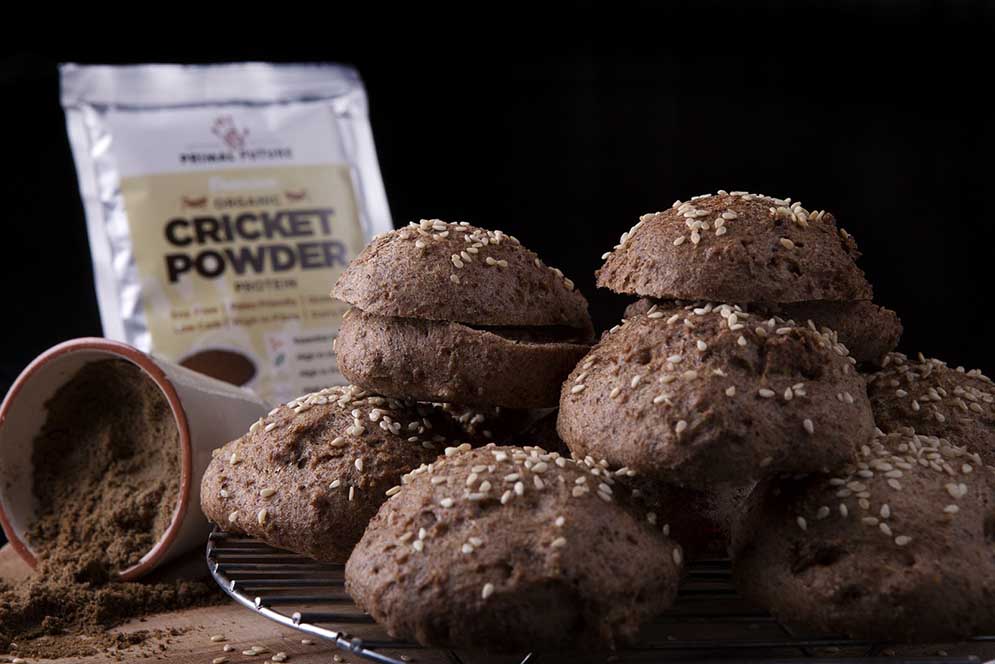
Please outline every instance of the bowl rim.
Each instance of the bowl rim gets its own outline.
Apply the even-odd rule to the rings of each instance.
[[[189,507],[192,476],[192,447],[189,426],[185,411],[176,389],[164,371],[151,356],[123,342],[99,337],[82,337],[60,343],[39,354],[17,377],[0,406],[0,431],[4,427],[8,414],[21,390],[41,368],[59,357],[79,351],[99,351],[128,361],[137,366],[152,380],[167,399],[179,430],[180,460],[180,481],[176,504],[170,522],[162,535],[139,562],[115,573],[118,581],[129,581],[139,578],[154,569],[166,554],[179,533]],[[38,560],[27,545],[14,531],[13,525],[0,500],[0,524],[12,547],[33,570],[37,567]]]

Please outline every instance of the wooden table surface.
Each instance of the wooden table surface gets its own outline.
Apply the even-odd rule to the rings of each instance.
[[[282,651],[289,655],[288,662],[295,664],[327,664],[333,661],[333,655],[341,655],[346,662],[361,662],[360,658],[350,655],[318,639],[313,639],[314,645],[302,645],[303,634],[292,629],[285,628],[232,602],[227,602],[221,605],[153,615],[126,623],[110,631],[126,633],[141,630],[178,629],[181,633],[159,643],[154,640],[147,646],[138,646],[122,651],[82,658],[76,657],[51,660],[27,660],[65,663],[104,664],[124,661],[145,664],[211,663],[215,657],[228,656],[232,664],[247,662],[269,662],[272,655]],[[11,582],[29,576],[29,568],[8,545],[0,549],[0,580]],[[197,553],[174,566],[170,573],[188,576],[202,574],[205,570],[202,554]],[[450,661],[443,654],[419,650],[411,660],[421,664]],[[256,645],[269,648],[269,653],[252,657],[243,655],[242,651]],[[211,642],[210,637],[219,634],[226,637],[224,643]],[[236,648],[235,652],[222,652],[226,642]],[[0,658],[0,662],[9,661],[9,656]],[[161,644],[166,650],[157,650]],[[406,654],[399,651],[394,656]]]
[[[303,635],[295,630],[283,627],[232,602],[219,605],[154,615],[126,623],[110,631],[125,633],[141,630],[179,630],[178,635],[162,639],[154,639],[143,645],[83,658],[78,657],[36,661],[90,664],[133,662],[137,664],[211,664],[214,658],[226,656],[231,664],[270,662],[273,654],[286,651],[292,664],[322,664],[365,661],[316,638],[311,646],[302,644]],[[968,643],[892,647],[885,653],[892,656],[881,661],[890,663],[905,657],[935,657],[939,655],[973,655],[983,662],[995,660],[995,643]],[[9,546],[0,548],[0,580],[10,582],[25,578],[30,571]],[[453,664],[453,660],[443,651],[418,650],[381,651],[398,658],[403,655],[416,664]],[[205,562],[198,551],[170,567],[169,574],[188,578],[203,575]],[[706,640],[722,625],[705,624],[697,625],[682,625],[676,636],[666,636],[670,639]],[[459,653],[463,663],[510,664],[520,661],[520,657]],[[544,664],[578,661],[578,654],[560,657],[544,654],[536,660]],[[619,661],[617,657],[606,655],[590,655],[583,658],[585,662]],[[246,656],[241,653],[253,646],[264,646],[270,652],[254,656]],[[838,659],[851,653],[829,651],[820,654]],[[221,634],[227,639],[224,643],[212,642],[209,637]],[[749,633],[754,639],[769,636],[760,630]],[[742,656],[763,657],[767,653],[752,651]],[[798,656],[798,652],[788,653],[781,652],[768,655]],[[226,643],[234,647],[235,652],[222,652]],[[660,661],[638,655],[639,662]],[[11,656],[0,656],[0,662],[10,661]],[[741,632],[746,628],[740,624],[736,629]]]

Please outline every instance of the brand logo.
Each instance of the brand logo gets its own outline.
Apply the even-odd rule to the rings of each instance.
[[[224,115],[216,118],[211,129],[212,133],[224,142],[224,144],[233,150],[242,150],[245,146],[249,131],[247,128],[243,129],[239,129],[233,117],[229,115]]]
[[[293,152],[290,147],[279,142],[278,138],[253,134],[250,142],[250,129],[232,115],[218,115],[209,125],[209,129],[214,138],[209,144],[203,142],[187,145],[178,156],[181,164],[196,165],[223,163],[287,161],[293,159]]]

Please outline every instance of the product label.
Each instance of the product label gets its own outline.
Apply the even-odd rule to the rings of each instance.
[[[151,345],[158,354],[193,369],[255,390],[265,399],[278,403],[340,381],[331,344],[347,305],[330,299],[329,291],[340,273],[365,245],[348,165],[342,164],[294,165],[219,169],[124,176],[120,182]]]

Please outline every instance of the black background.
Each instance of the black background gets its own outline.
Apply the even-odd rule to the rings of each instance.
[[[701,3],[678,9],[627,9],[609,17],[604,7],[577,5],[537,22],[525,13],[487,38],[488,16],[473,17],[450,32],[412,30],[398,38],[349,27],[379,24],[384,17],[353,17],[320,39],[184,40],[124,46],[113,41],[73,45],[47,39],[52,46],[0,55],[0,171],[2,325],[0,395],[31,358],[58,340],[101,333],[82,213],[58,95],[57,62],[341,61],[357,66],[365,80],[380,163],[395,224],[427,216],[466,221],[511,232],[574,280],[588,297],[599,329],[615,323],[626,301],[592,286],[599,258],[641,214],[706,191],[743,189],[801,200],[809,209],[828,208],[859,241],[878,302],[898,310],[906,326],[902,348],[993,372],[995,355],[988,340],[993,320],[988,298],[995,234],[989,185],[995,142],[991,100],[993,11],[987,3],[875,3],[766,7]]]

